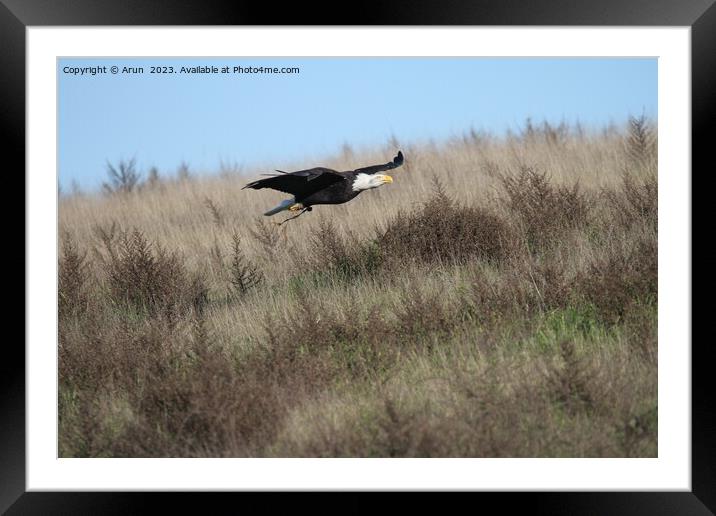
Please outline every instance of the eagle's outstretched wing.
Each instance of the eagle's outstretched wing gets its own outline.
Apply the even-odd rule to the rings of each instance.
[[[335,170],[319,167],[310,169],[292,172],[286,172],[278,170],[279,174],[275,174],[270,177],[248,183],[243,189],[248,188],[257,189],[268,188],[294,195],[297,198],[305,197],[330,185],[347,179]]]
[[[361,173],[370,174],[374,174],[378,172],[390,170],[401,166],[404,162],[404,158],[402,152],[398,150],[398,153],[392,161],[384,164],[371,166],[357,169],[353,171],[357,174]]]

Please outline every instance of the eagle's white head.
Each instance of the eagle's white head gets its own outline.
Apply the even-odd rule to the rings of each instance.
[[[360,191],[375,188],[387,183],[392,183],[393,179],[391,176],[383,174],[370,174],[360,173],[355,178],[352,187],[354,191]]]

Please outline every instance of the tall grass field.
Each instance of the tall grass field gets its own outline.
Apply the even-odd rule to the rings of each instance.
[[[292,170],[320,165],[343,171],[388,161],[401,149],[406,163],[391,173],[395,182],[364,193],[345,205],[323,206],[281,226],[261,214],[288,196],[272,190],[242,190],[244,184],[272,170],[225,171],[209,176],[183,168],[179,176],[136,171],[132,162],[112,165],[103,193],[61,193],[59,204],[59,455],[65,457],[657,457],[657,143],[655,123],[642,117],[598,130],[527,122],[521,132],[502,137],[473,131],[442,143],[389,141],[383,146],[359,151],[346,146],[336,155],[294,163]]]

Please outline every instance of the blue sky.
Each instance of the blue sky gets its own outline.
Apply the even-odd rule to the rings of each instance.
[[[294,162],[336,154],[346,142],[356,148],[383,144],[394,134],[401,142],[440,141],[476,129],[502,134],[507,130],[519,131],[528,116],[535,122],[580,121],[586,128],[624,122],[629,115],[657,116],[657,59],[642,58],[189,58],[116,59],[58,59],[58,136],[59,182],[67,190],[74,181],[84,190],[94,190],[106,179],[106,163],[135,158],[141,173],[156,165],[162,175],[174,174],[180,163],[186,162],[193,172],[218,172],[221,162],[271,170]],[[197,65],[300,67],[299,74],[181,74],[179,68]],[[63,72],[67,67],[107,66],[107,74],[79,75]],[[112,65],[143,67],[144,74],[110,74]],[[174,66],[175,74],[150,74],[150,66]]]

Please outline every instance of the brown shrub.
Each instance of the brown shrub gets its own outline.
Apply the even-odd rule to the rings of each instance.
[[[653,129],[645,115],[638,117],[629,116],[628,125],[628,131],[625,140],[626,153],[632,166],[640,167],[649,166],[649,160],[656,158],[656,136]]]
[[[208,291],[200,274],[191,275],[186,271],[183,261],[178,254],[169,252],[158,245],[151,245],[141,231],[135,229],[130,232],[121,232],[117,235],[114,230],[101,232],[105,254],[101,255],[105,265],[107,283],[112,303],[129,306],[152,315],[160,313],[172,317],[191,308],[202,309],[207,300]]]
[[[206,197],[204,201],[204,204],[210,213],[212,217],[213,222],[217,228],[223,227],[225,220],[224,214],[220,207],[210,198]]]
[[[349,275],[353,272],[359,272],[354,269],[360,264],[354,262],[351,251],[353,251],[346,240],[338,231],[332,221],[323,218],[319,223],[317,230],[311,236],[309,244],[309,259],[313,266],[318,269],[331,269],[337,272],[343,272]]]
[[[657,176],[652,174],[639,178],[625,172],[622,176],[622,189],[604,189],[601,193],[609,209],[609,219],[610,224],[616,223],[620,227],[627,229],[639,224],[646,224],[655,231],[658,229],[658,191]]]
[[[260,245],[264,254],[268,259],[272,257],[281,238],[279,226],[265,221],[261,219],[257,219],[255,223],[252,227],[249,227],[249,231],[251,235]]]
[[[383,261],[379,249],[374,241],[361,242],[352,235],[342,235],[330,220],[323,219],[319,223],[317,230],[310,236],[308,254],[303,261],[304,268],[317,271],[323,275],[328,275],[339,280],[348,281],[357,279],[377,272],[381,266]]]
[[[595,306],[599,316],[604,322],[615,323],[623,320],[625,316],[641,302],[656,303],[658,291],[658,249],[656,240],[641,238],[626,249],[617,247],[611,249],[603,256],[593,261],[586,270],[580,272],[574,282],[576,294]]]
[[[401,304],[396,308],[397,322],[396,333],[412,339],[432,333],[439,332],[449,333],[454,328],[455,314],[446,304],[439,291],[426,293],[421,291],[422,290],[414,284],[401,293]]]
[[[243,296],[252,289],[260,285],[263,281],[263,275],[260,269],[245,256],[242,250],[240,237],[236,231],[232,235],[232,251],[229,271],[230,275],[230,283],[233,293],[239,297]]]
[[[544,260],[534,265],[529,275],[541,301],[543,308],[547,310],[566,307],[573,299],[572,282],[567,276],[564,269],[564,264],[548,260]]]
[[[498,216],[481,207],[472,207],[464,206],[449,198],[440,184],[436,183],[432,196],[420,207],[410,212],[401,212],[387,223],[386,227],[378,236],[376,240],[382,257],[394,267],[405,261],[449,263],[459,263],[475,258],[490,261],[498,261],[506,258],[514,247],[510,226]]]
[[[64,233],[62,238],[58,277],[58,307],[60,319],[72,313],[82,312],[86,307],[87,299],[87,276],[88,272],[87,253],[79,251],[76,244],[69,233]]]
[[[517,217],[520,222],[530,249],[535,249],[553,244],[556,238],[569,229],[586,225],[590,214],[591,201],[588,195],[582,191],[577,182],[572,187],[552,185],[546,172],[540,172],[530,167],[521,167],[517,174],[500,174],[500,181],[507,195],[502,201]]]
[[[536,300],[527,298],[525,288],[514,288],[518,286],[510,281],[497,281],[480,272],[472,275],[467,292],[461,297],[462,310],[472,319],[482,324],[492,323],[504,316],[513,312],[518,308],[532,305]]]

